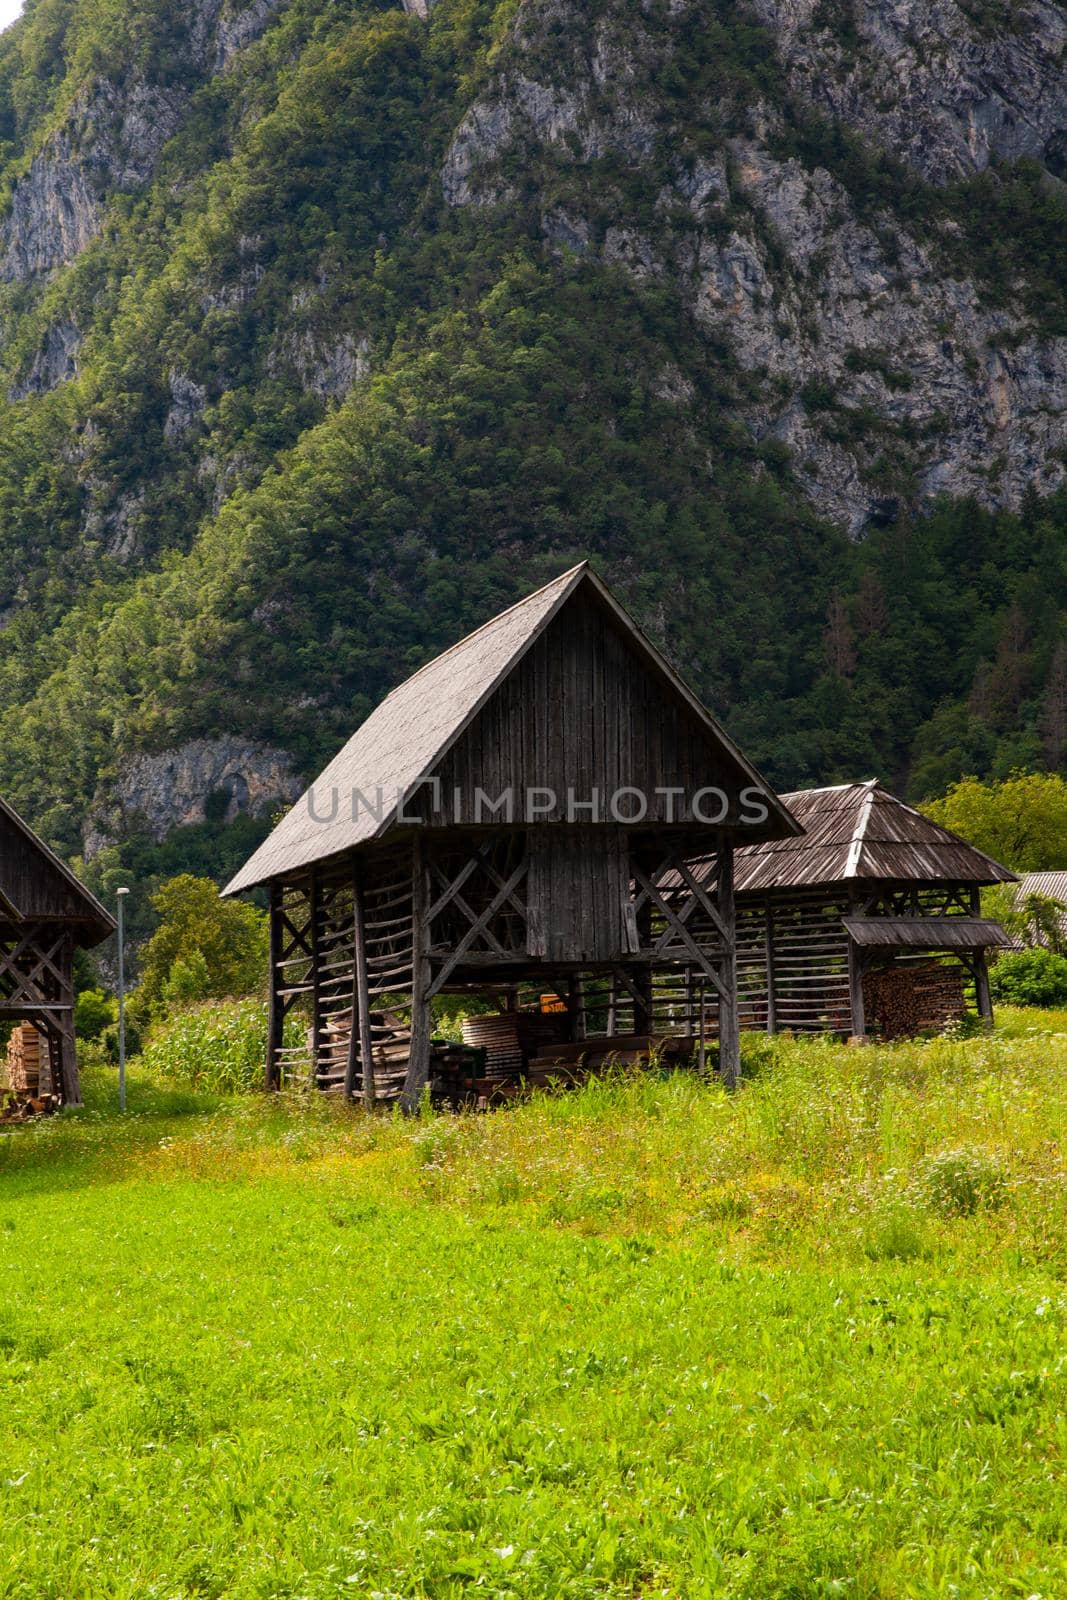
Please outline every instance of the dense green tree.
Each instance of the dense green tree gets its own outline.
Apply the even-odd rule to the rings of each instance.
[[[957,833],[995,859],[1019,872],[1067,869],[1067,784],[1059,775],[1017,772],[1005,779],[984,783],[970,776],[953,785],[942,799],[927,803],[923,809],[935,821]]]
[[[141,982],[137,992],[137,1013],[145,1017],[160,1012],[168,1002],[253,995],[266,987],[268,933],[266,915],[251,905],[222,899],[213,881],[183,874],[161,886],[152,900],[161,921],[143,951]]]

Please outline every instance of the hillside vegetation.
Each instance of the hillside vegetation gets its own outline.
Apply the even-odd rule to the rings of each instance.
[[[990,1037],[864,1049],[748,1038],[747,1082],[735,1097],[689,1075],[621,1077],[490,1116],[394,1120],[307,1100],[217,1099],[134,1074],[128,1118],[115,1115],[113,1076],[89,1076],[90,1110],[0,1141],[0,1361],[6,1513],[0,1527],[0,1596],[329,1600],[349,1594],[444,1600],[475,1593],[506,1599],[883,1600],[1059,1595],[1067,1584],[1061,1468],[1064,1443],[1065,1017],[1015,1012]]]
[[[778,784],[878,773],[926,795],[961,775],[1064,762],[1066,530],[1056,399],[1064,342],[1061,259],[1065,213],[1055,155],[989,153],[982,171],[932,171],[904,161],[880,125],[814,102],[790,64],[788,27],[765,6],[439,0],[426,19],[385,0],[194,1],[29,0],[24,20],[0,37],[0,665],[0,787],[68,853],[119,839],[126,869],[146,874],[169,847],[172,866],[222,872],[251,842],[224,838],[243,802],[236,776],[313,771],[386,690],[429,655],[576,558],[589,555]],[[942,12],[1009,80],[1019,50],[1030,51],[1054,94],[1053,37],[947,3]],[[135,762],[225,737],[239,744],[214,811],[204,761],[152,789]],[[879,35],[863,23],[849,45],[857,73],[877,68]],[[822,8],[810,23],[813,49],[843,49]],[[200,806],[202,834],[159,844]]]

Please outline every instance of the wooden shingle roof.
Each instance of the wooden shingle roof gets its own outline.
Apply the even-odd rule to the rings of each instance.
[[[1021,880],[1016,900],[1021,904],[1030,896],[1039,896],[1060,901],[1067,902],[1067,872],[1062,871],[1036,871],[1025,874]]]
[[[504,612],[428,663],[394,691],[377,707],[225,889],[227,895],[270,882],[384,836],[396,824],[397,808],[393,804],[379,819],[366,807],[345,803],[355,789],[366,795],[403,796],[431,773],[565,605],[583,589],[592,592],[609,611],[632,648],[743,776],[764,795],[771,814],[765,833],[794,834],[797,825],[716,720],[584,561]],[[334,792],[343,798],[332,820],[320,820],[330,813]]]
[[[982,885],[1016,881],[1012,872],[872,782],[788,793],[780,797],[804,830],[804,836],[743,847],[736,852],[736,890],[741,894],[825,886],[859,880],[922,884],[963,883]]]
[[[115,931],[116,923],[111,914],[80,880],[66,863],[40,838],[7,801],[0,797],[0,918],[17,923],[41,919],[70,921],[76,928],[76,942],[87,947],[100,943]]]

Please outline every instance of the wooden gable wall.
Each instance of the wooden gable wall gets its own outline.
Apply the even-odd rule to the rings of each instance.
[[[25,920],[56,919],[84,921],[88,915],[86,903],[73,886],[48,858],[9,817],[0,813],[0,888]]]
[[[533,786],[551,789],[559,799],[555,811],[544,814],[543,821],[566,821],[568,786],[582,802],[597,788],[605,802],[622,787],[636,787],[649,797],[648,823],[666,823],[671,802],[655,794],[656,788],[683,787],[688,797],[705,786],[719,786],[735,799],[751,780],[738,769],[728,751],[716,744],[681,700],[624,637],[616,622],[594,596],[584,591],[570,600],[496,691],[437,768],[441,804],[435,809],[428,788],[420,804],[427,821],[446,826],[492,822],[489,812],[474,816],[474,799],[478,788],[493,798],[513,786],[520,806],[522,791]],[[676,799],[673,821],[692,820]],[[586,826],[592,819],[587,809],[576,818]],[[454,805],[457,787],[463,796],[460,810]],[[723,823],[737,822],[736,809]]]

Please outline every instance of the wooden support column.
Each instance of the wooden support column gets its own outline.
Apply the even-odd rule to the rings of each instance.
[[[430,932],[429,915],[431,900],[426,846],[421,836],[416,834],[412,848],[413,920],[413,967],[411,1010],[411,1032],[409,1062],[401,1103],[406,1112],[417,1111],[429,1077],[431,1034],[431,991]]]
[[[993,1007],[989,979],[987,950],[979,949],[974,952],[974,976],[976,1003],[979,1016],[991,1026],[994,1020]],[[970,910],[973,917],[981,917],[981,897],[979,888],[972,887],[970,891]]]
[[[317,1086],[323,1039],[322,968],[323,955],[322,944],[322,897],[321,882],[318,868],[313,866],[309,893],[310,909],[309,938],[311,954],[312,1006],[311,1059],[310,1079],[312,1087]]]
[[[576,974],[570,979],[568,987],[568,1011],[569,1029],[572,1042],[579,1042],[587,1037],[587,1027],[585,985],[584,975]]]
[[[852,1037],[862,1040],[866,1035],[865,1012],[863,990],[863,955],[853,938],[849,935],[848,944],[848,966],[850,1001],[850,1013]]]
[[[282,1084],[281,1052],[284,1033],[284,1006],[279,992],[281,983],[279,964],[282,958],[282,887],[275,883],[270,890],[269,935],[269,956],[268,1035],[264,1088],[267,1093],[279,1090]]]
[[[361,1073],[363,1102],[367,1109],[372,1108],[376,1099],[368,974],[364,899],[359,861],[353,863],[352,882],[353,906],[353,958],[354,964],[352,1024],[346,1070],[345,1094],[348,1099],[354,1098],[357,1070]]]
[[[652,996],[653,980],[651,964],[642,964],[633,969],[632,974],[634,993],[634,1033],[638,1035],[650,1034],[652,1029]],[[637,913],[637,928],[639,949],[645,950],[650,948],[652,941],[652,906],[647,902]]]
[[[78,1067],[74,1019],[73,938],[67,933],[55,955],[60,975],[59,994],[60,1011],[53,1026],[58,1050],[58,1059],[52,1058],[53,1093],[58,1082],[64,1106],[79,1106],[83,1104]]]
[[[51,1068],[54,1089],[58,1077],[64,1107],[82,1105],[72,1013],[55,1027],[52,1037],[58,1050],[58,1064],[53,1057]]]
[[[975,950],[973,968],[976,1003],[979,1016],[987,1025],[992,1026],[994,1017],[988,971],[987,952],[983,949]]]
[[[767,1033],[772,1035],[777,1032],[777,1013],[774,934],[774,914],[771,901],[768,899],[765,905],[765,926],[764,935],[765,951],[767,1007],[766,1028]]]
[[[738,1007],[733,844],[724,838],[720,843],[718,909],[726,937],[722,975],[724,991],[719,1000],[719,1030],[720,1072],[728,1087],[735,1088],[741,1075],[740,1031]]]

